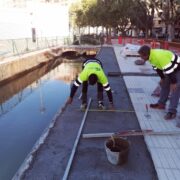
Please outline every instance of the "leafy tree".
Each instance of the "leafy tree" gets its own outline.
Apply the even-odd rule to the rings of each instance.
[[[180,1],[178,0],[167,0],[162,3],[162,12],[163,10],[161,17],[164,22],[166,26],[166,33],[168,33],[170,42],[174,37],[174,28],[176,24],[180,21]]]
[[[96,10],[97,14],[96,19],[98,23],[97,25],[99,25],[105,27],[107,31],[107,35],[109,35],[111,32],[111,28],[117,29],[118,31],[122,32],[123,35],[127,33],[125,32],[130,29],[130,20],[128,11],[132,0],[97,0],[97,6]]]
[[[125,35],[127,31],[131,28],[130,19],[131,14],[130,11],[129,11],[132,4],[132,0],[118,0],[113,4],[112,5],[111,11],[113,15],[112,25],[111,23],[112,26],[117,28],[117,30],[121,32],[123,36],[124,35]]]
[[[129,29],[134,28],[138,30],[141,30],[146,33],[146,37],[151,30],[152,30],[155,11],[159,12],[160,8],[164,9],[163,10],[163,15],[162,17],[167,26],[171,23],[173,25],[179,21],[180,10],[178,8],[178,1],[180,4],[180,0],[168,0],[164,1],[160,0],[79,0],[79,3],[73,4],[70,10],[71,18],[71,23],[74,27],[76,26],[80,28],[89,26],[93,27],[97,27],[101,26],[106,28],[107,35],[109,35],[111,31],[111,28],[114,28],[121,32],[124,36]]]
[[[131,24],[138,29],[143,31],[144,32],[145,32],[147,38],[147,36],[149,31],[152,31],[154,15],[155,13],[155,9],[158,12],[160,8],[160,1],[156,0],[143,1],[141,0],[134,0],[133,2],[133,6],[131,6],[131,14],[132,12],[131,19]]]
[[[96,5],[96,0],[83,0],[81,1],[80,1],[76,3],[72,4],[72,6],[70,8],[70,15],[71,23],[73,26],[74,27],[82,28],[83,27],[89,26],[93,26],[93,25],[95,21],[95,17],[94,10],[93,10]],[[94,18],[93,20],[93,16],[94,14]]]

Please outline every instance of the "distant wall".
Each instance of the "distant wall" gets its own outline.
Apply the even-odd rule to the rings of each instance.
[[[45,50],[39,51],[26,54],[19,56],[12,57],[8,58],[7,59],[0,62],[0,81],[2,81],[10,78],[20,73],[24,72],[33,68],[37,66],[42,63],[49,61],[49,58],[43,54],[48,51],[47,49]]]
[[[100,46],[82,46],[84,47],[78,46],[58,46],[60,47],[55,47],[29,53],[27,53],[23,55],[15,56],[3,59],[4,60],[0,61],[0,85],[2,81],[5,81],[12,78],[21,73],[25,72],[34,68],[43,63],[45,63],[52,59],[53,55],[61,55],[66,52],[69,51],[76,51],[81,54],[84,52],[87,52],[87,54],[92,54],[90,53],[98,52],[100,48],[98,47]]]

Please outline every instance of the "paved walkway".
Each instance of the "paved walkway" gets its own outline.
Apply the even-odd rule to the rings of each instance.
[[[146,180],[157,180],[157,175],[151,157],[147,148],[143,136],[139,136],[137,137],[129,137],[127,139],[130,143],[130,150],[128,162],[122,166],[116,166],[109,163],[105,152],[104,143],[107,138],[99,138],[85,139],[81,137],[73,161],[70,171],[68,175],[68,179],[77,180],[90,180],[94,179],[101,180],[137,180],[141,179]],[[77,134],[84,115],[84,112],[79,111],[80,101],[78,98],[80,94],[80,88],[79,88],[72,105],[68,106],[63,113],[59,114],[53,122],[52,127],[47,138],[40,148],[32,153],[22,166],[20,170],[13,179],[36,180],[46,180],[44,179],[53,180],[61,179],[64,175]],[[135,112],[95,112],[89,111],[83,128],[83,133],[96,133],[117,132],[123,130],[136,129],[140,129]],[[133,107],[122,76],[109,76],[108,78],[113,91],[114,102],[117,110],[129,111],[133,111]],[[106,74],[109,72],[119,72],[119,68],[113,48],[109,47],[103,47],[99,53],[98,57],[101,58]],[[90,109],[97,109],[96,94],[96,88],[89,86],[89,95],[93,100],[90,106]],[[105,93],[104,96],[105,104],[108,105],[108,101]],[[28,169],[24,172],[23,172],[26,168]]]
[[[151,74],[151,67],[149,63],[139,66],[135,65],[134,62],[137,58],[132,58],[134,57],[128,58],[129,57],[123,58],[123,54],[120,54],[122,47],[116,45],[114,48],[120,69],[122,73],[131,72],[137,72],[142,76],[124,76],[125,83],[127,88],[134,108],[140,125],[141,129],[151,129],[155,131],[165,132],[172,131],[170,132],[180,131],[180,128],[175,126],[180,125],[180,103],[178,109],[178,115],[175,120],[171,121],[166,121],[162,118],[167,110],[157,110],[149,109],[150,118],[146,118],[146,104],[156,103],[159,98],[151,96],[152,92],[156,87],[159,81],[159,77],[155,77],[149,76],[150,77],[145,77],[146,74]],[[148,149],[150,153],[158,176],[159,180],[180,180],[180,133],[179,135],[145,136],[145,140]]]

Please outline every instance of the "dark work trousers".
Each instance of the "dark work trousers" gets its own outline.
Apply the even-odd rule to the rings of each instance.
[[[82,104],[88,103],[87,102],[87,97],[88,85],[88,81],[84,81],[82,84],[82,95],[81,100],[82,98]],[[97,96],[98,101],[101,101],[102,103],[103,99],[103,87],[101,83],[97,83],[97,93],[98,91]]]
[[[170,99],[169,99],[170,101],[168,109],[169,112],[175,113],[177,112],[177,108],[180,97],[180,71],[177,71],[176,74],[177,83],[177,87],[175,91],[173,92],[171,92]],[[161,89],[160,98],[158,102],[159,104],[163,104],[165,105],[168,99],[168,98],[170,91],[170,80],[168,76],[165,76],[165,78],[162,85],[161,84]]]

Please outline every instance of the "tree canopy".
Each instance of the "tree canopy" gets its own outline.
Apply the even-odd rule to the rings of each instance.
[[[158,0],[151,0],[147,1],[143,0],[79,0],[78,2],[72,5],[70,9],[71,19],[71,23],[72,25],[80,28],[89,26],[93,27],[97,27],[101,26],[106,28],[107,30],[112,28],[116,29],[123,34],[127,34],[125,32],[132,28],[136,29],[141,30],[147,34],[147,32],[152,30],[153,24],[153,20],[155,11],[158,12],[164,8],[163,13],[164,21],[168,23],[172,22],[177,22],[179,17],[180,11],[178,7],[179,0],[170,0],[166,1]],[[167,12],[167,5],[169,9],[167,14]]]

